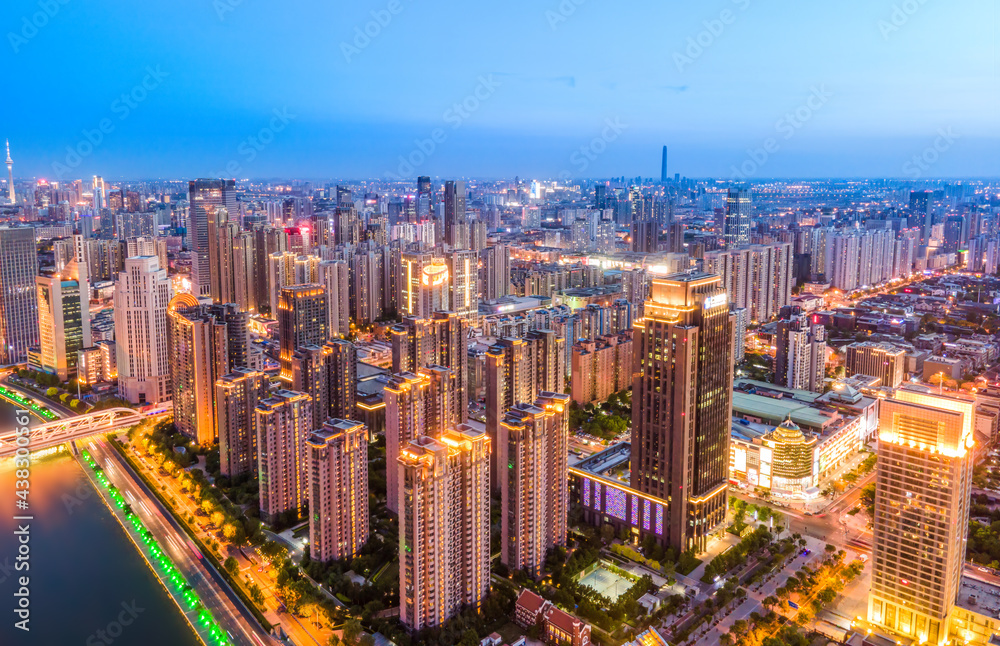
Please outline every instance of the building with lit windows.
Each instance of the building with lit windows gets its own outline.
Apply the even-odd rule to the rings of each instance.
[[[303,345],[321,345],[328,339],[327,320],[327,301],[325,289],[320,284],[302,284],[283,288],[279,293],[277,316],[279,327],[281,377],[287,384],[292,382],[292,361],[294,353]]]
[[[167,326],[167,311],[171,296],[171,284],[165,268],[160,268],[157,256],[140,256],[126,259],[114,292],[114,312],[119,392],[122,397],[135,404],[142,404],[169,401],[171,397],[169,364],[171,353],[168,343]]]
[[[255,410],[258,402],[268,396],[269,379],[265,373],[245,368],[236,368],[230,373],[222,376],[215,382],[215,426],[218,436],[220,459],[220,473],[230,477],[257,473],[257,442]]]
[[[40,362],[43,371],[57,376],[64,381],[77,376],[78,372],[77,359],[78,352],[92,344],[89,304],[89,288],[85,266],[78,265],[75,261],[70,261],[62,272],[52,275],[36,277]]]
[[[435,437],[421,436],[409,442],[398,455],[399,486],[397,504],[399,511],[399,577],[400,621],[412,631],[439,626],[465,608],[478,609],[490,588],[490,500],[489,467],[490,441],[486,434],[466,425],[458,425],[455,429],[444,431]]]
[[[277,390],[259,402],[255,409],[255,420],[261,518],[266,522],[272,522],[282,514],[292,512],[298,517],[301,513],[308,496],[308,474],[305,453],[305,442],[312,429],[312,403],[308,395],[287,390]]]
[[[568,475],[569,395],[543,392],[533,404],[518,403],[509,410],[501,423],[499,441],[507,445],[507,468],[500,469],[501,513],[501,561],[512,570],[523,570],[535,578],[540,577],[547,553],[554,546],[565,545],[569,502],[567,481]]]
[[[37,345],[39,334],[35,279],[38,272],[38,264],[34,228],[10,228],[0,226],[0,365],[22,362],[26,359],[28,348]]]
[[[367,430],[361,422],[331,418],[320,428],[311,434],[306,442],[309,474],[309,503],[310,555],[312,559],[323,562],[354,557],[369,538],[369,523]]]
[[[733,385],[733,323],[726,292],[718,275],[692,272],[652,280],[649,300],[645,303],[644,318],[634,323],[633,358],[631,488],[644,494],[671,501],[667,511],[665,542],[677,551],[704,550],[709,536],[725,520]]]
[[[906,374],[906,350],[887,343],[862,342],[848,345],[846,349],[846,376],[850,377],[858,374],[876,377],[881,380],[880,386],[895,388],[901,384]]]
[[[940,393],[925,387],[906,385],[881,403],[878,459],[873,530],[873,570],[867,621],[892,634],[918,642],[936,645],[949,642],[948,622],[959,595],[967,542],[973,462],[975,400],[955,393]]]
[[[427,318],[404,317],[401,323],[390,328],[392,344],[392,369],[394,373],[405,372],[414,372],[424,367],[433,365],[448,366],[455,372],[458,384],[456,423],[467,422],[469,397],[468,376],[468,350],[469,322],[453,312],[434,312]]]
[[[582,406],[592,403],[603,402],[613,393],[628,389],[632,381],[633,350],[632,329],[620,333],[596,337],[593,341],[582,340],[574,344],[572,354],[572,379],[571,383],[573,400]]]

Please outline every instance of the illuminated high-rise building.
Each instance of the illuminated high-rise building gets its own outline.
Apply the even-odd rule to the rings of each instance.
[[[509,252],[506,246],[498,243],[494,245],[485,247],[479,251],[481,270],[482,300],[495,300],[510,293],[510,259]]]
[[[204,445],[212,444],[217,440],[215,401],[217,380],[234,369],[247,367],[249,351],[248,313],[240,311],[236,304],[202,306],[193,295],[184,293],[176,295],[169,303],[167,315],[167,338],[171,356],[169,361],[175,425],[178,431]]]
[[[26,361],[28,348],[37,344],[39,338],[38,315],[35,279],[38,273],[37,253],[33,229],[0,227],[0,365]]]
[[[478,252],[469,250],[449,252],[446,257],[446,264],[449,282],[449,291],[448,304],[446,308],[438,307],[431,310],[447,309],[474,324],[478,319],[479,289],[479,281]]]
[[[704,550],[709,536],[725,519],[727,497],[733,366],[733,327],[726,293],[718,276],[694,272],[652,280],[649,300],[645,303],[644,317],[634,324],[631,487],[639,491],[670,502],[664,539],[678,552]]]
[[[445,182],[443,195],[444,207],[444,241],[455,249],[468,249],[468,233],[466,211],[466,189],[464,181],[449,181]]]
[[[367,429],[362,423],[343,419],[331,418],[310,435],[306,443],[308,460],[310,552],[311,559],[322,562],[351,558],[358,553],[369,537],[368,464]]]
[[[257,472],[257,440],[255,422],[255,410],[258,402],[267,397],[269,380],[265,373],[245,368],[235,368],[232,372],[219,378],[215,383],[215,426],[218,435],[220,458],[220,473],[230,477],[253,474]]]
[[[393,351],[393,372],[415,372],[421,368],[433,365],[448,366],[456,373],[457,388],[455,420],[461,424],[467,420],[469,395],[468,382],[468,345],[469,323],[452,312],[436,312],[426,319],[407,317],[399,324],[391,328]]]
[[[213,240],[210,236],[210,224],[216,217],[216,211],[222,208],[233,214],[239,212],[236,199],[235,181],[219,179],[200,179],[189,182],[189,201],[188,234],[193,255],[191,276],[193,293],[197,296],[207,296],[211,294],[211,263]]]
[[[326,289],[327,299],[327,314],[328,334],[330,338],[347,336],[350,332],[350,275],[348,262],[343,261],[323,261],[318,264],[318,282]]]
[[[815,321],[806,313],[797,310],[787,318],[778,322],[776,340],[775,383],[788,388],[822,392],[824,384],[826,353],[826,329],[824,325]]]
[[[10,150],[9,139],[6,142],[6,163],[8,170],[8,203],[12,205],[16,203],[15,198],[15,192],[12,171],[13,161],[11,157]]]
[[[92,345],[89,305],[89,286],[86,273],[86,266],[71,260],[62,271],[53,275],[36,277],[36,284],[38,304],[39,356],[43,371],[56,375],[64,381],[77,376],[77,352]]]
[[[126,259],[124,270],[120,273],[114,294],[114,312],[119,394],[130,402],[139,404],[169,401],[171,397],[169,361],[171,356],[167,333],[167,311],[171,296],[171,284],[165,269],[160,267],[156,256],[141,256]]]
[[[312,398],[314,415],[313,428],[320,428],[330,417],[347,419],[355,417],[357,378],[357,350],[353,344],[345,340],[336,339],[321,346],[311,344],[299,347],[292,357],[292,390],[307,393]]]
[[[723,233],[723,238],[726,246],[731,248],[750,244],[750,233],[752,222],[752,206],[751,193],[749,189],[730,189],[727,196]]]
[[[259,402],[255,409],[255,420],[261,518],[266,522],[273,522],[279,515],[294,513],[296,519],[300,515],[308,497],[308,475],[305,448],[306,439],[312,431],[312,402],[307,394],[285,390],[278,390]]]
[[[405,626],[414,631],[441,625],[464,608],[479,608],[490,588],[490,505],[489,464],[490,442],[485,434],[466,425],[459,425],[456,429],[446,430],[434,437],[425,435],[410,441],[398,455],[399,487],[397,503],[399,510],[399,578],[400,618]]]
[[[543,392],[534,404],[519,403],[509,409],[500,425],[499,443],[506,444],[507,468],[500,469],[498,487],[501,492],[501,561],[513,570],[523,570],[536,579],[540,576],[548,550],[557,545],[565,545],[569,499],[568,490],[568,423],[570,396],[563,394]]]
[[[486,426],[493,448],[491,463],[491,481],[496,486],[499,481],[499,467],[507,463],[504,444],[498,441],[501,423],[507,410],[518,403],[532,402],[544,391],[561,393],[565,388],[566,364],[565,339],[556,335],[553,330],[537,330],[529,332],[524,338],[501,338],[486,352]]]
[[[874,519],[873,524],[873,569],[867,621],[885,630],[917,643],[948,644],[948,618],[958,598],[965,558],[972,484],[975,402],[973,398],[908,384],[881,402]]]
[[[327,302],[325,290],[321,284],[304,284],[284,287],[279,294],[277,313],[280,349],[281,378],[289,384],[292,379],[292,356],[300,347],[308,345],[321,345],[328,339],[327,324]]]

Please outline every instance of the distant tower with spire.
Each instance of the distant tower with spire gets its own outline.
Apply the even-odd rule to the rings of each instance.
[[[6,140],[6,163],[8,170],[8,198],[10,204],[15,204],[15,198],[14,185],[12,171],[13,161],[10,154],[9,140]]]

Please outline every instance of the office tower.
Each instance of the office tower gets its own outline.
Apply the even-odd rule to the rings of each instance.
[[[573,400],[582,406],[593,403],[604,402],[613,393],[631,388],[633,359],[632,354],[633,345],[631,328],[621,333],[596,336],[591,340],[582,339],[573,345],[571,360],[571,383]]]
[[[350,332],[350,272],[348,263],[344,261],[323,261],[318,264],[318,281],[325,289],[327,296],[327,313],[328,335],[331,339],[337,336],[347,336]]]
[[[348,418],[355,417],[357,378],[357,351],[355,346],[347,341],[338,339],[328,342],[322,346],[314,345],[301,345],[292,357],[292,389],[309,395],[312,399],[314,415],[313,428],[319,428],[329,418]]]
[[[255,423],[255,410],[258,403],[267,396],[269,381],[266,373],[238,367],[231,372],[219,378],[215,383],[215,426],[218,436],[220,456],[220,470],[222,474],[231,477],[257,473],[257,437]]]
[[[658,250],[658,243],[660,226],[657,222],[651,219],[633,220],[631,229],[632,233],[632,251],[639,253],[656,253]]]
[[[478,609],[489,590],[490,564],[490,491],[488,469],[490,442],[486,435],[461,424],[457,429],[444,431],[436,437],[422,436],[408,443],[398,459],[400,486],[397,503],[399,508],[400,620],[412,631],[440,625],[464,608]]]
[[[399,305],[401,315],[427,319],[434,311],[451,310],[451,289],[452,283],[448,262],[428,252],[403,252],[401,256],[402,272]],[[468,289],[468,283],[466,278],[461,278],[462,287]]]
[[[33,229],[0,227],[0,365],[18,363],[26,360],[28,348],[37,344],[39,337],[37,299],[35,291],[35,279],[38,272],[37,254]]]
[[[475,324],[478,319],[479,289],[478,284],[479,275],[478,252],[473,250],[450,251],[446,256],[446,265],[449,278],[449,287],[448,306],[435,308],[432,312],[441,309],[446,309]]]
[[[749,189],[730,189],[727,196],[723,235],[724,242],[727,248],[737,247],[750,244],[750,233],[752,222],[752,208],[751,193]]]
[[[668,147],[664,145],[662,150],[661,169],[661,183],[666,183],[668,180]]]
[[[665,539],[678,553],[691,549],[703,551],[709,534],[724,520],[726,509],[733,369],[732,352],[733,327],[726,292],[718,276],[702,273],[686,273],[653,280],[643,319],[635,323],[631,479],[632,489],[670,501],[665,528]]]
[[[896,389],[905,379],[906,351],[902,349],[887,343],[863,342],[848,345],[846,349],[846,376],[850,377],[859,374],[875,377],[881,381],[878,385]]]
[[[468,233],[466,225],[466,189],[464,181],[450,181],[445,181],[443,198],[444,204],[444,241],[455,249],[468,249]]]
[[[354,557],[368,540],[369,526],[367,429],[362,423],[343,419],[330,419],[310,435],[306,443],[308,461],[310,553],[311,559],[321,562]]]
[[[416,372],[420,369],[434,365],[447,366],[454,370],[457,380],[455,421],[461,424],[468,420],[468,402],[470,398],[468,384],[468,345],[469,323],[452,312],[434,312],[429,319],[404,318],[402,322],[390,329],[393,347],[393,372]]]
[[[507,411],[501,424],[498,441],[506,444],[507,468],[500,469],[498,486],[501,492],[501,561],[512,570],[523,570],[536,579],[540,576],[548,550],[557,545],[565,545],[567,528],[568,500],[568,421],[570,400],[569,395],[543,392],[534,404],[519,403]]]
[[[824,386],[826,351],[826,330],[823,324],[814,322],[810,316],[799,311],[791,313],[789,317],[778,322],[776,337],[775,384],[789,388],[821,392]]]
[[[211,261],[213,241],[210,235],[210,223],[215,220],[217,210],[224,208],[230,213],[238,213],[235,180],[198,179],[189,182],[189,204],[188,231],[192,253],[192,267],[191,276],[193,293],[197,296],[208,296],[211,292]]]
[[[351,271],[350,292],[352,312],[357,325],[368,325],[383,318],[385,297],[383,292],[385,273],[384,256],[379,248],[367,243],[359,248],[351,257]]]
[[[151,211],[137,211],[120,214],[119,219],[119,229],[117,237],[121,238],[138,237],[153,237],[156,233],[155,212]]]
[[[89,308],[89,289],[85,266],[81,266],[74,260],[70,260],[65,269],[54,275],[36,277],[40,360],[43,371],[56,375],[63,381],[76,377],[78,352],[92,345]]]
[[[237,368],[246,368],[249,352],[248,313],[240,311],[236,304],[202,306],[193,295],[184,293],[176,296],[170,301],[167,312],[167,338],[170,355],[169,366],[175,425],[178,431],[204,445],[213,444],[217,438],[215,422],[215,393],[217,380]]]
[[[282,228],[263,225],[255,225],[253,232],[253,242],[254,246],[253,255],[255,263],[254,270],[256,295],[255,300],[260,311],[266,310],[272,317],[275,315],[277,302],[277,291],[273,291],[273,301],[271,291],[273,284],[269,271],[271,270],[271,258],[273,254],[286,252],[288,250],[287,235]],[[279,286],[285,286],[285,282]]]
[[[491,482],[499,484],[499,465],[506,464],[506,447],[498,441],[500,425],[506,411],[517,403],[533,402],[541,392],[562,392],[565,388],[566,366],[566,339],[558,336],[551,330],[537,330],[529,332],[524,338],[501,338],[486,352],[486,426],[493,448],[491,460]]]
[[[6,159],[6,163],[8,170],[8,203],[12,205],[16,203],[15,198],[15,192],[12,171],[13,161],[10,152],[9,139],[6,142],[6,150],[7,154]]]
[[[931,389],[908,385],[881,401],[874,519],[873,524],[873,570],[867,620],[891,632],[921,643],[938,645],[948,642],[947,620],[958,596],[966,552],[973,463],[975,400],[954,393],[940,394]]]
[[[127,401],[139,404],[168,401],[171,397],[169,364],[172,354],[167,337],[167,312],[171,294],[171,284],[165,269],[159,267],[158,259],[153,255],[125,259],[125,267],[119,276],[114,295],[114,312],[119,392]]]
[[[419,176],[417,179],[417,200],[416,211],[417,219],[424,222],[430,218],[433,201],[433,196],[431,180],[428,176]]]
[[[495,300],[510,293],[510,262],[509,251],[505,245],[497,243],[497,244],[483,248],[479,253],[482,268],[481,272],[482,300]]]
[[[288,390],[278,390],[259,402],[255,409],[255,424],[257,440],[260,508],[262,521],[273,522],[280,514],[293,513],[298,519],[308,496],[308,476],[306,459],[304,453],[307,436],[312,430],[312,404],[308,395]]]
[[[422,435],[436,435],[459,423],[458,376],[456,372],[442,366],[427,366],[416,372],[403,372],[392,375],[384,391],[386,407],[386,446],[387,464],[393,464],[406,443]],[[387,507],[394,512],[399,512],[395,506],[399,485],[395,471],[387,469]]]
[[[292,356],[299,347],[307,345],[320,345],[328,339],[326,319],[327,309],[326,293],[322,285],[314,284],[286,286],[279,293],[277,313],[280,348],[281,379],[288,383],[292,381]]]

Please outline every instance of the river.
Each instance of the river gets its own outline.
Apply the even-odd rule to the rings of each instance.
[[[15,474],[10,460],[0,466],[0,644],[15,646],[93,646],[114,644],[118,646],[196,646],[201,643],[88,481],[82,469],[67,451],[32,463],[27,512],[15,511]],[[17,523],[12,516],[30,513],[30,571],[14,571],[17,553]],[[29,575],[30,632],[16,629],[15,594],[20,587],[18,577]],[[0,401],[0,429],[10,429],[13,424],[13,408]]]

